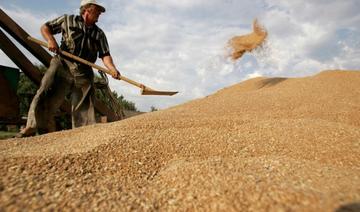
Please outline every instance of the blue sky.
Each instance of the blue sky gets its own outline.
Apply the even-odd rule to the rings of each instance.
[[[324,70],[332,69],[359,70],[360,60],[360,0],[295,0],[291,1],[281,0],[134,0],[108,0],[104,3],[108,11],[101,15],[98,25],[105,31],[110,45],[111,53],[118,68],[123,75],[158,90],[176,90],[181,92],[173,97],[149,96],[141,96],[137,88],[120,81],[111,80],[111,88],[135,103],[139,110],[148,111],[151,106],[163,109],[212,94],[218,90],[257,76],[274,77],[300,77],[312,75]],[[35,37],[41,38],[39,31],[41,24],[48,20],[64,14],[78,13],[79,0],[50,1],[42,0],[0,0],[0,7],[24,28],[27,32]],[[234,62],[226,57],[228,40],[234,36],[249,33],[251,29],[251,23],[256,17],[268,31],[269,36],[264,48],[243,56],[240,60]],[[15,66],[4,54],[0,52],[0,64]],[[29,55],[34,63],[38,62]],[[96,62],[101,65],[101,61]]]
[[[52,0],[35,0],[31,1],[27,0],[2,0],[1,2],[1,6],[5,8],[13,9],[18,8],[22,8],[26,10],[28,10],[35,13],[55,11],[61,13],[61,12],[66,13],[75,9],[78,5],[78,1],[70,0],[50,1]]]

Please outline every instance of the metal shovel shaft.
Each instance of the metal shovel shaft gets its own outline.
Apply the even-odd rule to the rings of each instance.
[[[142,84],[123,76],[121,76],[117,79],[122,80],[137,87],[141,88],[141,94],[144,95],[167,95],[171,96],[178,93],[179,92],[165,91],[160,91],[154,90]],[[113,72],[107,69],[95,64],[88,61],[72,54],[65,51],[63,51],[59,49],[59,53],[67,57],[75,60],[79,62],[92,67],[96,69],[104,72],[112,76]],[[38,44],[47,48],[48,46],[46,42],[37,39],[30,36],[29,35],[28,40],[32,41]]]

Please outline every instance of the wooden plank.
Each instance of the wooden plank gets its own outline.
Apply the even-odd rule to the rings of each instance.
[[[25,75],[31,79],[35,84],[40,85],[41,79],[42,79],[42,75],[41,73],[27,58],[17,47],[5,34],[1,29],[0,31],[0,46],[4,53],[22,70]]]
[[[42,76],[41,72],[35,67],[17,47],[0,29],[0,46],[3,51],[23,72],[32,81],[39,86],[41,82]],[[69,102],[63,102],[65,103],[61,106],[61,110],[65,111],[70,114],[71,112],[71,107]]]
[[[32,54],[42,63],[47,67],[49,66],[52,56],[44,49],[40,46],[32,42],[27,40],[27,37],[30,35],[26,32],[14,21],[1,9],[0,10],[0,27],[2,28],[15,39]]]

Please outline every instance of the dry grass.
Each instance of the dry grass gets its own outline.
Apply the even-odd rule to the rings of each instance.
[[[141,210],[180,211],[186,210],[255,211],[332,211],[346,204],[355,203],[352,207],[357,207],[360,201],[360,94],[358,88],[360,81],[360,71],[327,71],[312,77],[288,79],[284,78],[255,78],[221,90],[210,96],[168,109],[138,116],[115,123],[101,124],[31,138],[6,140],[0,143],[0,210],[50,209],[114,210],[118,211]]]

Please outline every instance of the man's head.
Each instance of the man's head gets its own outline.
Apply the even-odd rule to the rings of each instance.
[[[96,23],[101,13],[105,12],[105,8],[99,3],[95,0],[82,0],[80,6],[80,14],[84,19],[86,25],[92,25]]]
[[[99,7],[99,9],[102,13],[105,12],[105,7],[101,4],[95,0],[81,0],[80,7],[80,14],[83,14],[84,11],[83,11],[85,8],[90,6],[91,5],[95,5]]]

